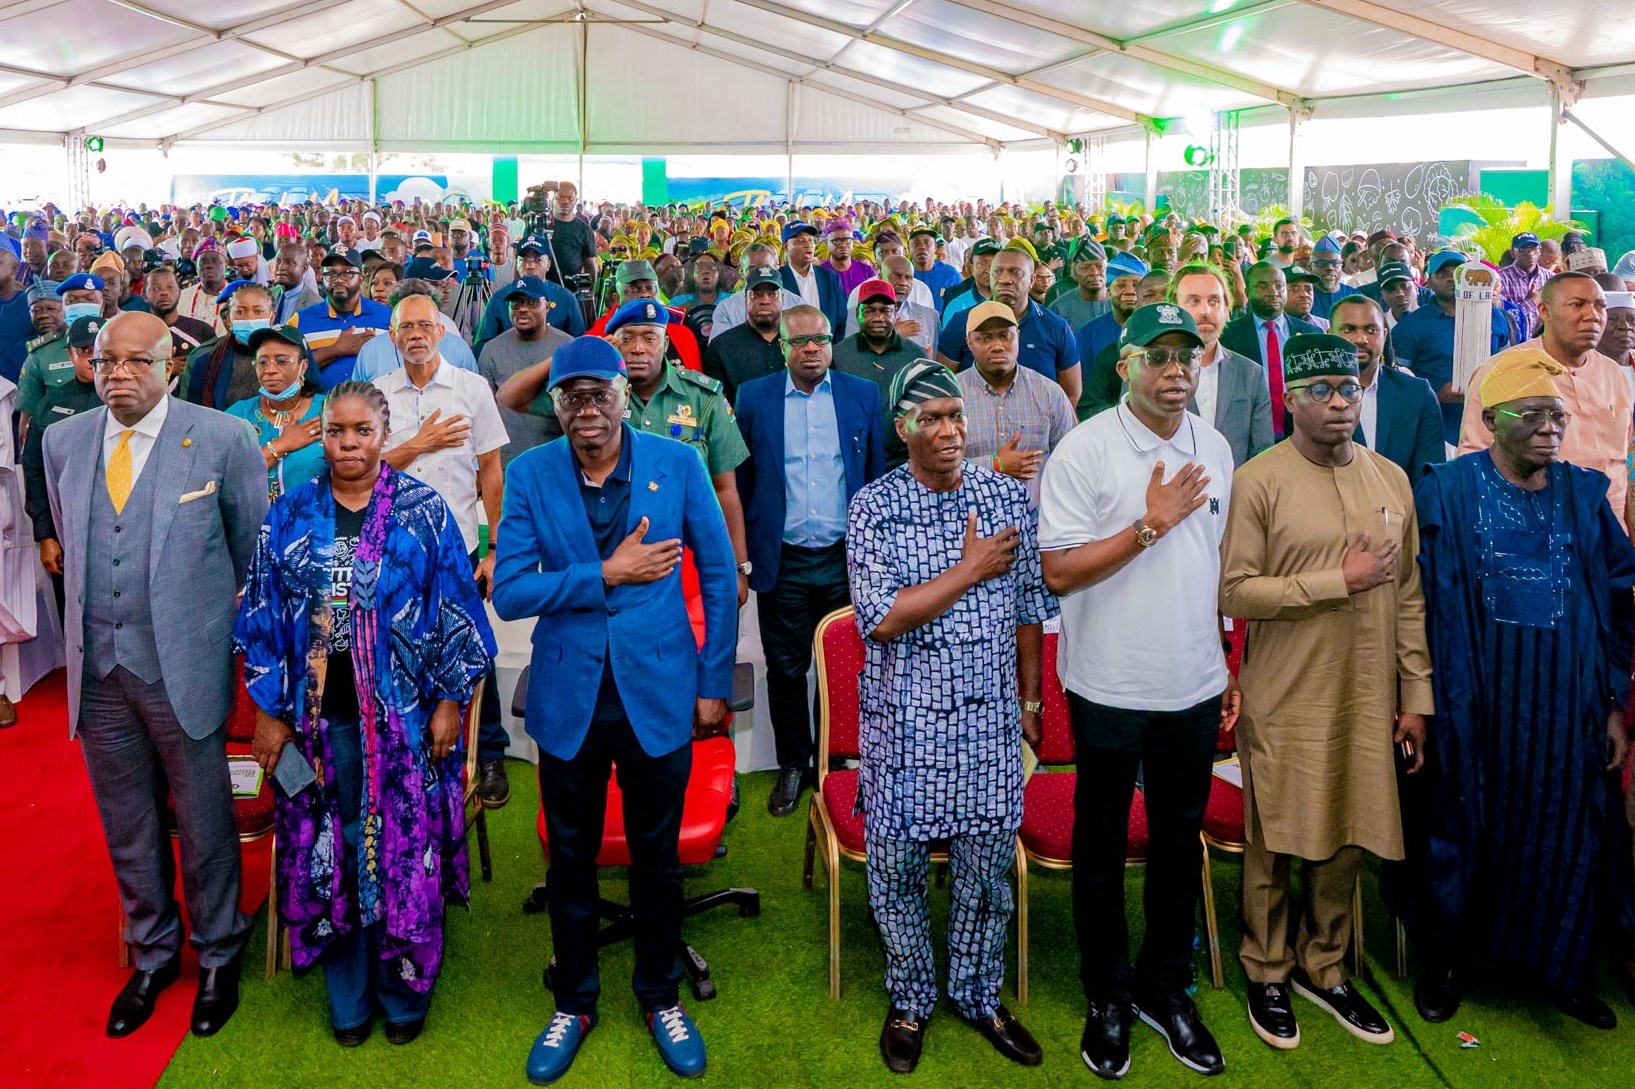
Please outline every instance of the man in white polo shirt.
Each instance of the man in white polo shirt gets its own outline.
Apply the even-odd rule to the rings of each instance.
[[[1225,1067],[1218,1047],[1190,999],[1195,906],[1199,897],[1202,816],[1208,799],[1217,731],[1235,721],[1240,696],[1225,666],[1216,602],[1233,462],[1227,439],[1187,407],[1196,392],[1204,343],[1190,314],[1176,303],[1157,303],[1134,310],[1120,334],[1118,371],[1130,390],[1121,403],[1078,426],[1060,443],[1044,467],[1039,540],[1047,586],[1061,597],[1062,621],[1057,665],[1067,693],[1077,752],[1076,821],[1073,839],[1074,911],[1088,1012],[1080,1055],[1098,1076],[1117,1079],[1129,1070],[1129,1029],[1136,1014],[1164,1037],[1176,1059],[1199,1073],[1217,1074]],[[1127,825],[1138,768],[1143,771],[1148,830],[1144,941],[1133,970],[1129,961],[1124,896]]]
[[[435,488],[447,503],[470,553],[479,590],[487,597],[491,592],[494,561],[494,531],[499,524],[504,480],[500,450],[510,440],[486,379],[446,363],[437,348],[443,331],[435,298],[415,294],[400,301],[392,315],[391,336],[404,365],[374,380],[387,397],[390,419],[384,457],[390,465]],[[503,758],[508,739],[502,723],[497,692],[490,672],[479,712],[479,796],[487,807],[496,808],[508,801],[509,789]],[[488,554],[478,561],[478,501],[483,505],[490,534]]]

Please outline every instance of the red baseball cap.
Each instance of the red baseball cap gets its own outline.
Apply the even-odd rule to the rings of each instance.
[[[858,289],[858,302],[862,303],[870,299],[883,296],[894,302],[898,300],[895,290],[888,281],[878,278],[873,278],[862,283]]]

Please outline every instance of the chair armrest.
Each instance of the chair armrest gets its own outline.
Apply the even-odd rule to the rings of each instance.
[[[731,712],[738,713],[752,709],[755,704],[755,677],[753,663],[740,661],[735,664],[733,678],[733,691],[728,705]]]
[[[530,666],[524,665],[520,671],[513,694],[511,705],[511,714],[519,719],[526,717],[527,700],[530,672]]]

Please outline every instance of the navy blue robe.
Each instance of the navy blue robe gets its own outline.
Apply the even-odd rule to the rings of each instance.
[[[1530,493],[1502,479],[1487,450],[1431,467],[1415,489],[1437,714],[1430,738],[1423,942],[1446,955],[1481,953],[1531,970],[1547,984],[1574,993],[1590,986],[1595,922],[1605,908],[1624,909],[1629,858],[1617,776],[1605,772],[1607,716],[1627,695],[1631,658],[1630,588],[1635,585],[1635,551],[1607,501],[1605,475],[1561,462],[1550,466],[1546,488]]]

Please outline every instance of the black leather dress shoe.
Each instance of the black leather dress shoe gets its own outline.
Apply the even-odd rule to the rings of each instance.
[[[1247,1006],[1252,1028],[1258,1037],[1275,1049],[1286,1050],[1296,1048],[1300,1041],[1300,1033],[1293,1008],[1291,992],[1286,985],[1277,983],[1258,983],[1250,981],[1247,988]]]
[[[1437,968],[1425,971],[1415,983],[1413,997],[1416,1010],[1421,1018],[1428,1023],[1443,1023],[1449,1020],[1457,1013],[1463,998],[1454,970],[1445,968]]]
[[[420,1036],[426,1023],[424,1017],[409,1022],[395,1023],[389,1021],[385,1023],[384,1034],[388,1042],[394,1045],[405,1045],[412,1042]]]
[[[155,970],[135,970],[112,1004],[105,1031],[109,1037],[120,1038],[130,1035],[143,1025],[152,1014],[159,994],[179,977],[179,958],[175,957]]]
[[[1185,1066],[1199,1073],[1212,1076],[1223,1072],[1225,1065],[1216,1041],[1201,1019],[1192,1000],[1182,991],[1167,996],[1136,999],[1137,1015],[1164,1038],[1173,1056]]]
[[[1606,1031],[1616,1028],[1617,1021],[1614,1011],[1591,991],[1585,991],[1574,994],[1557,994],[1554,1000],[1557,1008],[1569,1016],[1596,1029]]]
[[[768,799],[768,812],[776,818],[792,814],[797,807],[805,777],[803,769],[784,767],[779,769],[777,781]]]
[[[995,1048],[1000,1054],[1012,1061],[1025,1066],[1033,1066],[1042,1063],[1042,1049],[1033,1036],[1005,1006],[999,1005],[990,1017],[967,1019]]]
[[[1129,1005],[1123,1002],[1091,1000],[1088,1006],[1085,1028],[1081,1038],[1081,1058],[1093,1073],[1104,1079],[1115,1080],[1124,1077],[1130,1069],[1130,1030],[1134,1015]]]
[[[201,969],[199,984],[192,1011],[191,1030],[194,1035],[204,1037],[213,1035],[224,1026],[236,1010],[239,1003],[240,957],[236,956],[220,967]]]
[[[503,758],[481,762],[480,767],[480,776],[477,792],[477,796],[485,808],[496,809],[502,807],[508,802],[510,795],[510,786]]]
[[[891,1007],[884,1023],[880,1040],[880,1048],[886,1067],[896,1073],[910,1073],[915,1069],[921,1053],[926,1026],[924,1018],[914,1018],[901,1008]]]
[[[355,1027],[345,1029],[333,1028],[332,1032],[335,1040],[341,1046],[349,1048],[355,1048],[365,1043],[372,1033],[373,1022],[372,1018]]]
[[[1316,985],[1302,969],[1296,968],[1291,975],[1290,983],[1294,991],[1329,1012],[1341,1026],[1358,1039],[1375,1044],[1388,1044],[1394,1040],[1394,1031],[1382,1015],[1347,980],[1332,988],[1322,988]]]

